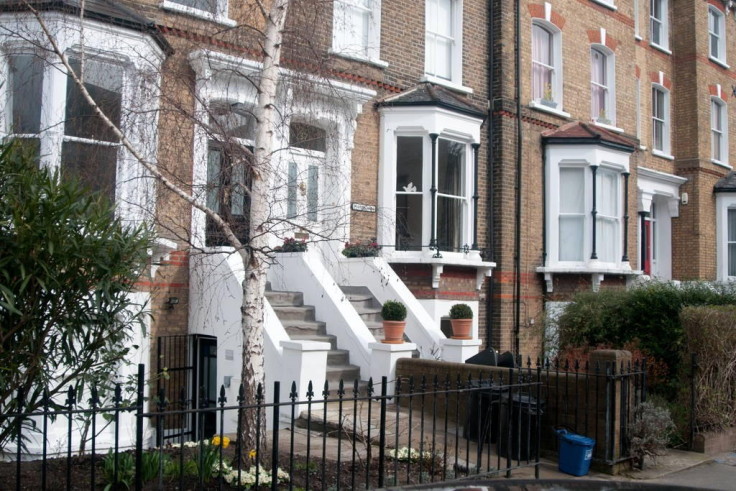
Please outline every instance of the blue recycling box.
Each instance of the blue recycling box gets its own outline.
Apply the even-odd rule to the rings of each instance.
[[[595,444],[595,440],[584,436],[571,433],[566,430],[557,430],[559,441],[559,471],[576,476],[583,476],[588,474]]]

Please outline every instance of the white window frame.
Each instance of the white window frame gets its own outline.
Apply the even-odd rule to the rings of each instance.
[[[364,61],[383,67],[389,66],[388,64],[380,60],[381,19],[381,0],[367,0],[368,6],[364,4],[364,0],[333,0],[333,24],[331,53],[343,57]],[[361,12],[366,18],[367,30],[365,42],[358,42],[350,43],[349,39],[356,39],[355,34],[357,27],[348,24],[348,19],[352,18],[349,14],[354,11]]]
[[[458,89],[466,92],[470,90],[462,86],[463,48],[463,0],[451,0],[452,17],[450,20],[451,34],[448,38],[435,30],[431,23],[429,12],[431,6],[442,0],[425,0],[425,55],[424,80]],[[432,57],[433,50],[429,48],[435,39],[440,37],[451,40],[451,47],[450,74],[449,78],[437,74],[435,66],[438,57]]]
[[[656,84],[652,84],[651,116],[652,126],[651,140],[652,154],[669,159],[673,158],[671,154],[671,134],[670,136],[671,119],[670,91],[662,85]],[[659,113],[655,114],[655,91],[662,94],[662,101],[663,109],[661,116]],[[658,146],[655,136],[657,126],[662,126],[662,143]]]
[[[537,271],[545,273],[604,272],[619,271],[623,273],[631,271],[629,263],[622,261],[624,200],[623,191],[623,174],[629,171],[629,160],[630,154],[624,151],[596,145],[555,144],[546,146],[546,199],[547,217],[546,221],[547,237],[547,265]],[[560,260],[560,183],[561,170],[567,168],[584,168],[584,215],[583,236],[584,240],[582,261]],[[592,227],[596,226],[591,213],[593,206],[592,183],[594,166],[597,172],[613,172],[618,176],[616,194],[616,211],[610,218],[616,222],[616,236],[613,261],[606,261],[592,258]],[[597,252],[600,256],[600,237],[597,232]],[[600,188],[597,192],[600,204]]]
[[[712,96],[710,100],[711,104],[710,126],[711,130],[711,161],[716,164],[730,168],[728,150],[728,112],[726,103],[718,97]]]
[[[607,126],[616,126],[616,110],[615,55],[608,47],[598,44],[591,45],[591,117],[594,122]],[[595,51],[604,57],[604,75],[605,79],[602,84],[593,80],[592,72],[593,64],[593,56]],[[604,103],[605,117],[601,117],[600,114],[594,114],[594,104],[593,99],[596,86],[605,92]]]
[[[736,281],[736,276],[729,274],[729,253],[728,216],[729,212],[736,213],[736,193],[732,192],[716,193],[716,237],[717,245],[716,249],[717,261],[717,281]]]
[[[601,5],[614,11],[618,10],[614,0],[592,0],[593,2]]]
[[[228,17],[228,4],[229,0],[214,0],[217,2],[215,12],[211,12],[182,4],[174,0],[163,0],[161,5],[164,10],[185,14],[190,16],[204,19],[228,26],[233,27],[237,25],[236,21]]]
[[[478,250],[460,251],[441,251],[441,258],[433,258],[436,252],[428,249],[434,225],[431,221],[432,148],[430,134],[438,134],[436,146],[442,138],[465,145],[465,155],[463,199],[465,209],[462,221],[462,243],[472,246],[473,220],[472,196],[474,188],[474,165],[472,143],[480,141],[480,127],[483,119],[432,106],[398,106],[381,108],[381,135],[385,135],[380,142],[381,170],[379,174],[379,208],[386,211],[379,215],[378,243],[385,244],[381,254],[393,261],[407,261],[426,260],[431,262],[461,264],[466,260],[474,264],[482,261]],[[394,247],[396,232],[397,184],[396,179],[398,139],[401,135],[422,137],[422,227],[421,250],[401,251]]]
[[[726,38],[726,34],[725,13],[710,4],[708,7],[708,35],[709,59],[723,66],[728,68],[726,61],[726,49],[727,45]],[[717,53],[713,53],[713,45],[715,41]]]
[[[549,87],[545,87],[541,88],[542,94],[539,93],[539,87],[535,91],[534,76],[534,67],[538,62],[530,55],[532,59],[531,75],[532,99],[530,105],[535,108],[565,116],[570,116],[563,111],[563,68],[562,45],[562,33],[559,28],[550,22],[543,19],[534,18],[532,22],[531,42],[534,43],[534,32],[535,26],[548,32],[552,40],[551,53],[553,58],[551,65],[540,64],[545,68],[551,69],[552,73],[552,81]],[[533,46],[529,49],[533,50]],[[553,101],[551,105],[549,101]],[[551,94],[548,93],[548,88]]]
[[[68,57],[79,56],[82,44],[86,57],[121,67],[123,72],[120,129],[148,162],[155,162],[157,149],[157,112],[159,100],[160,68],[166,55],[149,35],[110,25],[85,21],[84,39],[80,29],[68,29],[69,20],[79,23],[79,19],[50,12],[43,15],[49,32],[65,33],[55,38],[58,48]],[[35,137],[40,140],[40,165],[53,170],[60,169],[63,143],[70,141],[118,147],[116,162],[114,191],[116,215],[132,224],[148,221],[155,206],[155,189],[148,173],[129,152],[118,143],[101,141],[65,135],[66,103],[66,83],[71,83],[63,66],[51,54],[47,54],[43,71],[40,131]],[[39,39],[45,38],[36,18],[29,14],[0,17],[0,32],[10,34],[0,34],[0,78],[7,79],[8,54],[39,53],[34,47],[21,41],[11,33],[22,32],[26,37],[37,33]],[[8,106],[10,94],[6,83],[0,89],[0,112]],[[0,138],[11,136],[7,118],[0,118]]]
[[[669,0],[650,0],[650,44],[655,47],[671,55],[669,48],[669,11],[668,6]],[[655,6],[659,6],[659,10],[661,11],[661,17],[655,17]],[[655,30],[659,31],[660,42],[655,41]]]
[[[639,0],[633,0],[633,6],[634,28],[634,36],[636,40],[642,40],[640,29],[640,9]]]

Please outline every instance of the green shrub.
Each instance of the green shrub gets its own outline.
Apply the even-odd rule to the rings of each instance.
[[[160,453],[156,451],[147,451],[142,454],[142,463],[141,474],[143,482],[151,481],[157,477],[160,469],[162,470],[166,468],[171,459],[168,455]]]
[[[398,301],[388,300],[383,304],[381,313],[383,320],[390,321],[404,321],[406,317],[407,313],[406,306],[405,308],[404,304]]]
[[[452,305],[450,310],[449,315],[451,319],[473,319],[473,312],[469,305],[462,303]]]
[[[129,490],[135,478],[135,463],[133,454],[126,452],[117,454],[117,479],[115,479],[115,453],[111,449],[103,460],[103,474],[106,484],[104,490],[120,489],[122,487]]]
[[[596,346],[601,344],[615,348],[622,348],[627,343],[638,341],[638,345],[645,354],[665,363],[667,372],[663,378],[667,382],[653,389],[666,395],[669,400],[674,400],[680,384],[676,376],[679,372],[684,344],[684,334],[679,314],[683,307],[697,305],[721,305],[736,304],[736,289],[733,285],[692,282],[678,284],[663,282],[649,282],[634,287],[629,290],[608,290],[597,293],[588,292],[577,295],[561,316],[559,320],[561,346]]]

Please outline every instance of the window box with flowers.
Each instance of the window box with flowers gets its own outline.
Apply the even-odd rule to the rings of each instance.
[[[307,251],[307,243],[305,239],[298,240],[294,238],[285,238],[282,245],[274,248],[273,251],[277,253],[286,253],[303,252]]]
[[[376,241],[376,239],[372,239],[367,241],[346,242],[342,253],[345,257],[352,258],[372,257],[376,257],[380,254],[381,246]]]

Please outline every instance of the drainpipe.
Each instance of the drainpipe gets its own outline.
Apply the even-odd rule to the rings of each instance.
[[[493,107],[494,91],[493,87],[494,53],[494,45],[495,37],[493,0],[487,0],[487,20],[488,24],[487,43],[488,58],[487,73],[488,122],[487,129],[487,157],[488,161],[487,182],[488,189],[487,193],[488,241],[489,256],[486,260],[491,261],[495,260],[494,233],[494,213],[493,209],[494,189],[494,163],[493,140],[494,132]],[[493,303],[495,287],[494,274],[489,277],[489,283],[486,301],[486,347],[489,348],[493,345],[492,336]]]
[[[521,60],[521,42],[520,1],[516,0],[514,9],[515,21],[515,88],[516,110],[516,174],[515,179],[516,183],[515,190],[516,195],[515,204],[515,226],[514,249],[514,342],[513,351],[516,355],[520,355],[521,276],[521,211],[522,201],[521,197],[522,189],[522,135],[521,102],[520,68]]]

